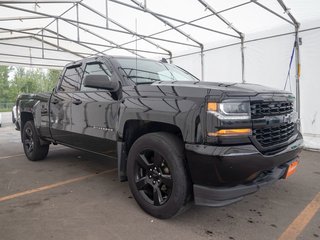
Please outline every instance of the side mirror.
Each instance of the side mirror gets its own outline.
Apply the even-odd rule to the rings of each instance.
[[[99,89],[105,89],[111,91],[117,91],[119,87],[119,82],[117,81],[113,78],[112,77],[110,78],[106,75],[99,75],[91,74],[84,77],[84,86],[87,87]]]

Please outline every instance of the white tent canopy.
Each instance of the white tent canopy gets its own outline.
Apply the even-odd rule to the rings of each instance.
[[[226,1],[212,0],[103,0],[26,0],[4,1],[0,0],[0,65],[18,65],[48,68],[61,68],[68,62],[95,55],[125,55],[160,59],[166,58],[186,68],[203,80],[212,81],[252,82],[283,88],[287,79],[288,67],[294,46],[294,42],[299,42],[299,34],[303,37],[302,54],[301,59],[306,61],[301,81],[303,87],[299,88],[299,44],[295,44],[294,55],[290,76],[287,81],[286,89],[296,93],[298,101],[297,107],[299,111],[299,96],[302,95],[301,108],[302,129],[305,135],[317,140],[320,139],[320,124],[317,118],[319,107],[310,96],[320,90],[319,85],[312,82],[319,71],[315,63],[319,58],[319,47],[316,41],[320,42],[320,0],[230,0]],[[320,144],[315,144],[320,148]]]
[[[146,0],[141,3],[134,0],[121,1],[117,0],[94,1],[84,0],[39,0],[35,1],[17,0],[15,1],[0,1],[1,16],[0,21],[0,27],[1,54],[11,53],[23,57],[9,56],[8,62],[14,62],[41,65],[63,66],[65,61],[74,60],[80,57],[98,54],[124,55],[133,55],[138,54],[145,57],[169,57],[181,51],[206,49],[208,43],[230,39],[238,43],[241,39],[241,34],[245,35],[259,31],[263,31],[281,26],[286,26],[286,31],[294,31],[295,18],[300,20],[306,18],[316,18],[320,12],[320,2],[315,0],[304,1],[294,0],[289,0],[284,3],[282,0],[263,0],[255,1],[233,0],[224,1],[212,0],[205,1],[201,0]],[[7,61],[4,56],[2,62]]]

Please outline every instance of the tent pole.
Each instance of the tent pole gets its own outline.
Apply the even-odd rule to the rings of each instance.
[[[23,29],[18,30],[3,28],[0,27],[0,29],[4,30],[6,30],[2,32],[15,32],[24,34],[32,36],[41,36],[52,39],[57,39],[57,36],[34,34],[28,31],[33,30],[38,30],[39,28],[26,29],[27,31],[24,31]],[[97,43],[82,41],[78,42],[77,40],[68,38],[60,34],[59,33],[58,37],[60,41],[66,41],[76,43],[80,45],[81,44],[87,44],[96,46],[107,47],[113,47],[115,46],[98,43]],[[140,49],[136,50],[137,49],[121,47],[121,49],[129,51],[135,51],[147,53],[163,55],[169,55],[170,57],[170,54],[163,53],[155,51],[145,50]],[[117,44],[110,40],[103,38],[102,37],[98,35],[94,35],[90,30],[87,30],[83,28],[83,30],[88,32],[88,33],[100,38],[110,43],[111,44]],[[57,33],[49,29],[44,30],[55,35],[57,34]],[[0,40],[11,39],[13,38],[0,38]],[[69,23],[74,26],[73,23]],[[145,57],[141,56],[139,56],[143,58]],[[81,25],[80,28],[82,28]]]
[[[120,28],[124,29],[125,30],[113,29],[109,28],[107,29],[103,26],[87,23],[89,22],[83,22],[79,21],[79,24],[83,25],[90,26],[97,28],[104,29],[117,32],[135,36],[136,35],[156,47],[161,49],[169,54],[170,51],[164,48],[160,45],[148,39],[153,39],[161,41],[170,42],[182,45],[198,47],[197,45],[193,45],[176,41],[171,40],[162,38],[149,37],[144,35],[138,34],[138,35],[131,30],[119,23],[115,21],[109,17],[108,20],[119,27]],[[68,22],[77,23],[77,21],[72,19],[65,18],[60,16],[51,15],[46,13],[40,12],[36,12],[31,10],[3,4],[1,2],[0,6],[2,7],[9,8],[21,11],[48,17],[50,17],[54,18],[53,23],[57,19]],[[90,7],[89,6],[79,2],[79,4],[87,9],[100,16],[104,18],[106,18],[103,14]],[[71,8],[66,11],[65,12],[69,11]],[[119,44],[117,48],[120,48]],[[51,23],[47,25],[48,27]],[[41,31],[40,29],[39,34]],[[46,27],[43,28],[46,29]]]
[[[215,9],[204,0],[198,0],[201,4],[213,14],[217,17],[225,24],[230,28],[238,35],[241,40],[241,52],[242,70],[242,80],[243,84],[245,82],[244,75],[244,34],[232,25],[232,23],[230,22],[216,11]],[[203,46],[201,49],[201,57],[202,75],[202,81],[203,79],[203,71],[204,73],[203,66]],[[132,1],[134,0],[130,0]]]
[[[172,58],[172,52],[170,52],[169,55],[169,61],[171,65],[173,63]]]
[[[108,16],[108,21],[116,25],[124,30],[125,30],[124,33],[129,34],[135,36],[142,36],[131,30],[125,26],[117,22],[109,17]],[[82,6],[94,13],[102,17],[102,18],[106,19],[106,16],[87,5],[83,3],[80,3]],[[145,41],[161,49],[169,54],[171,52],[160,45],[154,42],[149,39],[145,38],[143,38],[144,40]],[[117,31],[120,32],[120,30]],[[107,29],[110,30],[112,29]]]
[[[42,33],[41,40],[42,54],[42,58],[44,58],[44,37],[43,30],[42,28],[41,33]]]
[[[149,9],[150,13],[151,12],[156,16],[167,19],[172,20],[175,22],[178,22],[183,24],[184,25],[188,25],[197,28],[220,34],[221,34],[232,37],[238,38],[238,36],[221,31],[214,30],[214,29],[199,25],[193,23],[193,21],[186,21],[168,16],[163,14],[157,13]],[[141,7],[137,7],[133,6],[130,4],[125,3],[121,1],[115,0],[108,0],[110,1],[126,7],[140,11],[146,11],[143,9],[148,8],[144,5],[140,4]],[[213,16],[213,13],[212,15],[209,16]]]
[[[77,3],[76,5],[76,12],[77,26],[77,41],[79,42],[80,41],[80,37],[79,24],[79,7]]]
[[[251,1],[254,3],[267,11],[280,18],[288,23],[292,25],[295,25],[295,22],[294,21],[292,22],[282,16],[269,8],[260,3],[256,0],[253,0],[255,1]],[[282,0],[278,0],[278,2],[282,2]],[[285,11],[287,10],[285,9],[284,9]]]
[[[204,81],[204,50],[202,45],[201,47],[201,56],[200,54],[201,60],[201,81]]]
[[[57,46],[59,49],[59,26],[58,17],[56,20],[56,27],[57,41]]]
[[[244,36],[242,33],[241,38],[241,63],[242,79],[242,83],[245,83],[245,64],[244,49]]]
[[[70,53],[80,58],[85,58],[86,56],[84,55],[90,55],[90,53],[84,53],[74,52],[69,50],[65,48],[60,47],[60,49],[58,50],[51,48],[45,48],[43,49],[47,51],[60,52],[60,54],[62,49],[64,51]],[[6,43],[0,42],[0,45],[10,46],[26,48],[36,49],[40,50],[43,48],[39,47],[25,45],[17,44]],[[37,38],[33,36],[31,36],[26,37],[21,37],[9,38],[12,39],[16,39],[29,38],[34,39],[40,42],[41,42],[41,39]],[[45,44],[52,46],[56,48],[57,46],[54,44],[50,42],[44,41]]]
[[[61,3],[70,3],[68,4],[72,3],[74,4],[82,2],[80,1],[82,0],[77,1],[71,0],[72,1],[60,0],[62,1],[58,0],[42,1],[24,1],[16,0],[14,1],[1,1],[2,4],[33,4],[35,3],[40,4],[44,4]]]
[[[211,13],[211,14],[198,18],[192,20],[187,22],[185,22],[176,26],[176,28],[179,28],[186,25],[190,25],[191,26],[190,24],[197,21],[210,17],[215,16],[215,14]],[[232,7],[224,9],[216,13],[221,13],[226,12],[230,10],[235,9],[248,4],[252,2],[250,1],[244,3],[237,5],[236,5]],[[172,30],[172,28],[167,28],[167,29],[157,32],[154,33],[150,35],[149,35],[145,37],[150,37]],[[135,40],[132,40],[130,41],[119,45],[121,46],[135,42]],[[105,52],[110,50],[112,49],[107,49],[102,52]],[[142,39],[140,36],[137,40],[139,40],[138,41]],[[113,0],[109,0],[114,2],[116,2]],[[117,3],[121,3],[119,2],[117,1]]]
[[[279,4],[283,9],[285,12],[289,17],[293,23],[295,27],[295,52],[296,72],[296,108],[298,115],[298,122],[297,127],[299,131],[301,128],[301,121],[300,116],[301,118],[300,103],[300,66],[301,68],[300,59],[300,54],[299,43],[300,45],[299,36],[299,32],[300,24],[296,19],[291,13],[289,8],[287,8],[287,7],[283,1],[284,0],[277,0]]]
[[[216,11],[215,9],[205,1],[203,0],[198,0],[199,2],[200,3],[207,9],[211,12],[223,22],[230,28],[239,35],[240,39],[241,38],[241,34],[242,34],[238,29],[233,26],[231,22],[230,22]]]
[[[299,131],[301,127],[301,123],[300,119],[301,115],[300,108],[300,69],[301,71],[300,59],[299,34],[299,24],[297,24],[295,30],[295,46],[296,54],[295,58],[296,64],[296,108],[298,115],[298,127]]]
[[[171,23],[161,17],[160,17],[157,15],[152,11],[147,8],[146,8],[140,4],[135,0],[130,0],[137,5],[143,10],[153,16],[157,19],[162,22],[166,25],[167,25],[173,29],[186,37],[195,43],[201,48],[202,44],[191,36],[183,31],[184,30],[179,29]]]
[[[58,61],[65,62],[69,63],[74,61],[74,59],[62,59],[46,57],[43,58],[39,56],[40,57],[34,56],[33,55],[33,59],[48,60]],[[24,58],[25,61],[25,58],[29,58],[29,56],[17,54],[12,54],[0,53],[0,56],[15,57],[20,58]]]
[[[105,0],[106,12],[106,27],[108,30],[109,26],[109,17],[108,4],[108,0]]]

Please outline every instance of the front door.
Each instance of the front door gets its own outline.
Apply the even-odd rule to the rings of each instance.
[[[119,102],[112,98],[111,94],[108,90],[104,90],[84,87],[82,83],[80,91],[73,93],[72,116],[72,131],[77,137],[77,147],[87,150],[110,156],[114,156],[116,152],[116,131],[115,127],[118,120],[118,116]],[[83,79],[87,75],[91,74],[100,75],[105,75],[111,78],[112,73],[112,69],[102,62],[88,62],[85,67]]]

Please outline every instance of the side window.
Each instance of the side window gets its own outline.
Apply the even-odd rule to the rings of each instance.
[[[96,62],[92,63],[88,63],[85,68],[84,74],[81,86],[81,91],[92,91],[97,89],[86,87],[83,85],[84,83],[83,79],[84,81],[85,76],[90,75],[104,75],[108,76],[109,80],[111,77],[111,73],[110,71],[105,64],[99,62]]]
[[[68,67],[65,72],[63,78],[62,82],[59,88],[60,91],[68,92],[72,92],[77,91],[80,89],[80,85],[81,79],[83,73],[80,65],[78,65],[76,66]]]

